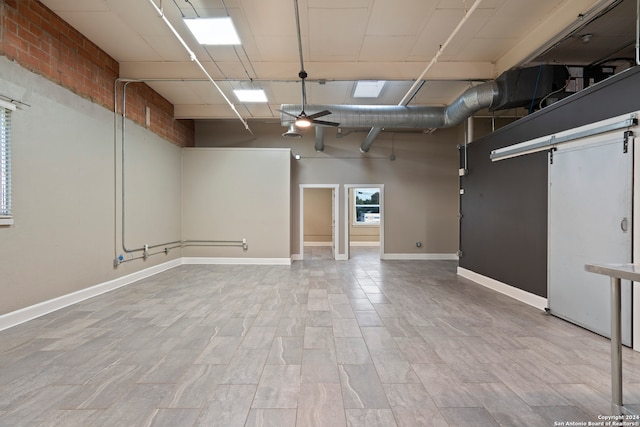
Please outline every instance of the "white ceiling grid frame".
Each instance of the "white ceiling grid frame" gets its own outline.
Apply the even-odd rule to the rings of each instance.
[[[406,105],[426,75],[435,63],[438,61],[439,57],[451,41],[457,35],[459,31],[478,7],[483,0],[475,0],[472,6],[465,12],[463,17],[453,31],[446,40],[440,47],[436,54],[429,63],[421,75],[417,78],[412,86],[403,98],[398,105]]]
[[[422,0],[405,0],[402,5],[392,1],[382,2],[374,2],[367,27],[366,36],[393,37],[400,37],[409,36],[414,38],[420,34],[425,28],[429,20],[436,8],[436,3]],[[400,17],[393,17],[400,9],[404,14]]]
[[[103,1],[97,2],[83,2],[80,11],[74,6],[67,6],[69,1],[60,1],[56,13],[65,21],[71,23],[73,27],[118,60],[133,60],[156,61],[164,59],[156,49],[143,37],[139,33],[136,25],[128,22],[115,10]],[[126,37],[128,41],[127,45],[120,44],[120,37],[109,37],[113,34]],[[164,43],[168,42],[175,42],[165,37]],[[156,36],[163,32],[158,30]],[[50,8],[54,5],[48,5]]]
[[[461,94],[470,87],[468,81],[439,81],[427,80],[423,90],[418,93],[413,100],[414,104],[423,105],[441,105],[443,106],[451,104],[457,96],[452,97],[451,93]],[[405,92],[410,86],[408,84]]]
[[[481,38],[482,30],[490,25],[496,12],[496,9],[490,8],[486,8],[483,2],[469,18],[464,25],[464,32],[460,32],[456,38],[449,44],[446,51],[441,56],[441,61],[468,61],[473,62],[478,60],[483,61],[487,59],[470,59],[467,57],[460,56],[462,52],[466,50],[471,42],[477,41],[483,41],[486,45],[488,40],[493,47],[502,45],[501,41],[503,37],[487,40],[486,38]],[[475,47],[481,44],[478,42]]]
[[[78,2],[74,0],[48,0],[47,3],[47,7],[53,10],[56,10],[56,13],[60,12],[69,11],[109,11],[110,9],[104,0],[83,0],[82,2]]]
[[[163,10],[158,7],[153,0],[149,0],[150,3],[167,26],[180,42],[188,53],[192,61],[196,63],[209,80],[216,88],[224,98],[228,105],[243,124],[246,130],[253,133],[245,119],[240,114],[233,103],[227,97],[214,79],[210,75],[196,56],[176,30],[164,14]]]
[[[132,2],[125,0],[106,0],[114,17],[126,24],[127,30],[122,29],[118,33],[115,28],[105,33],[97,33],[106,39],[97,44],[103,46],[108,45],[107,52],[120,62],[127,60],[139,62],[149,60],[153,61],[157,59],[147,59],[151,53],[155,53],[161,61],[179,61],[184,60],[184,52],[180,44],[171,34],[166,31],[161,20],[150,20],[138,19],[139,16],[144,16],[149,14],[148,6],[143,2]],[[149,46],[148,50],[138,49],[134,55],[126,54],[129,43],[136,39],[141,39]],[[175,14],[176,20],[179,15],[177,10],[170,10]],[[96,32],[97,27],[90,31]],[[112,37],[115,33],[119,37]],[[127,40],[125,44],[121,42]],[[115,42],[116,46],[112,46]]]
[[[325,8],[310,8],[308,11],[309,15],[308,19],[309,23],[307,41],[309,48],[309,62],[318,61],[357,61],[363,41],[363,36],[367,25],[369,9],[365,8],[342,9],[338,16],[333,10]],[[310,77],[314,75],[310,72]]]
[[[247,24],[251,28],[255,45],[255,55],[252,59],[253,63],[260,62],[263,58],[275,61],[297,62],[297,41],[295,23],[293,19],[293,8],[291,0],[243,0],[242,8]],[[291,16],[280,12],[291,8]]]
[[[420,36],[417,44],[412,52],[411,59],[424,62],[432,59],[437,54],[438,50],[445,40],[446,35],[451,34],[458,24],[464,15],[464,11],[457,9],[436,9],[423,32]]]
[[[387,95],[406,89],[421,72],[472,0],[301,0],[303,33],[312,93],[317,89],[324,100],[334,93],[333,103],[341,103],[346,95],[337,91],[341,84],[319,85],[311,81],[323,78],[350,81],[361,79],[382,79],[390,81],[390,87],[377,102],[395,104]],[[600,11],[614,0],[485,0],[427,75],[429,90],[422,90],[411,102],[422,105],[449,104],[461,89],[457,81],[492,79],[505,70],[521,65],[566,32],[579,13]],[[126,0],[40,0],[120,63],[120,76],[124,78],[151,79],[203,79],[201,73],[185,56],[181,46],[157,18],[149,14],[145,2]],[[262,87],[269,92],[270,105],[274,110],[281,103],[299,102],[298,62],[292,0],[224,0],[234,20],[238,20],[243,44]],[[324,60],[310,57],[309,45],[316,46],[315,33],[308,39],[308,8],[331,9],[336,16],[346,9],[366,9],[366,29],[356,37],[361,43],[354,58],[337,57]],[[208,116],[213,119],[234,118],[228,108],[209,108],[208,104],[222,104],[225,100],[205,83],[176,83],[154,84],[161,94],[176,106],[176,110],[204,110],[196,116],[206,119],[206,111],[224,111],[222,115]],[[220,82],[221,75],[213,59],[229,79],[246,80],[246,75],[232,48],[210,48],[211,59],[181,24],[180,12],[171,0],[155,0],[164,3],[167,15],[194,50],[209,73]],[[221,0],[189,0],[202,16],[224,13]],[[280,96],[276,81],[290,80],[294,99],[287,101],[289,89]],[[492,18],[479,30],[480,17],[488,10],[507,8]],[[176,0],[187,16],[195,15],[190,5],[183,0]],[[451,12],[451,22],[431,18],[437,7],[442,17]],[[527,34],[522,39],[506,38],[508,30]],[[538,7],[551,12],[551,17],[538,12]],[[317,26],[324,32],[334,31],[332,27]],[[448,87],[452,89],[446,101],[443,91]],[[435,26],[442,30],[437,33],[428,32]],[[252,115],[256,114],[251,105],[245,105]],[[615,48],[615,42],[604,43]],[[434,12],[427,16],[425,8]],[[411,35],[418,27],[418,34]]]

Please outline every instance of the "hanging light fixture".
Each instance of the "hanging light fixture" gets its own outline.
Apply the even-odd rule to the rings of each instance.
[[[302,137],[302,135],[299,130],[295,123],[291,123],[287,131],[281,135],[284,137],[293,138],[298,138]]]

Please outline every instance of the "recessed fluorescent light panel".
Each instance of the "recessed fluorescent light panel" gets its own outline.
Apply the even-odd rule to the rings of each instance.
[[[380,94],[385,85],[386,81],[357,81],[353,95],[354,98],[377,98]]]
[[[240,102],[253,103],[267,103],[267,98],[265,92],[261,89],[234,89],[234,92],[237,98]]]
[[[183,20],[198,42],[203,45],[240,45],[241,43],[236,30],[230,17],[223,17],[221,18],[186,18]]]

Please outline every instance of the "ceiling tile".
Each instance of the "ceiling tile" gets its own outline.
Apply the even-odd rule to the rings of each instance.
[[[448,105],[451,103],[467,89],[472,86],[467,82],[451,81],[426,81],[414,99],[413,104],[422,105]]]
[[[473,0],[299,0],[303,52],[308,79],[309,103],[370,103],[395,104],[400,101],[472,5]],[[249,84],[251,79],[267,93],[269,104],[241,106],[241,115],[273,118],[281,103],[301,103],[301,89],[298,73],[300,69],[294,3],[290,0],[155,0],[156,5],[164,4],[165,15],[230,98],[232,88]],[[176,115],[182,118],[236,118],[214,86],[210,83],[147,0],[41,0],[48,6],[118,61],[122,77],[176,79],[172,82],[151,82],[152,87],[176,105]],[[520,61],[538,50],[542,40],[548,40],[557,34],[538,34],[539,28],[549,28],[548,21],[565,22],[557,16],[572,18],[599,0],[483,0],[439,58],[428,74],[449,81],[428,81],[411,101],[412,105],[444,105],[451,102],[468,87],[466,80],[493,78],[498,63],[502,70],[518,65]],[[595,35],[589,45],[576,38],[569,38],[538,59],[542,61],[570,61],[590,63],[607,55],[628,56],[628,50],[619,51],[621,45],[635,42],[635,0],[624,0],[614,10],[614,25],[603,19],[595,20],[588,29]],[[182,16],[223,16],[228,13],[233,19],[243,43],[241,47],[204,48],[195,42],[182,21]],[[358,100],[351,98],[354,81],[359,79],[380,79],[389,81],[380,98],[375,100]],[[178,81],[186,79],[205,80],[197,82]],[[323,86],[317,79],[328,79]]]
[[[356,9],[344,9],[338,14],[329,9],[310,9],[309,24],[309,34],[311,34],[310,47],[310,60],[345,59],[356,60],[362,43],[364,30],[366,26],[368,9],[362,8]]]
[[[495,13],[495,9],[478,8],[470,15],[457,34],[450,42],[442,54],[442,59],[447,60],[444,58],[456,57],[456,61],[462,61],[462,59],[457,57],[458,53],[464,50],[471,40],[475,39],[480,32],[490,21]],[[482,58],[482,52],[477,52],[476,58]],[[459,22],[455,24],[459,26]]]
[[[368,36],[418,36],[435,9],[435,3],[422,0],[405,0],[401,6],[394,2],[376,2],[371,12],[368,26],[366,32]]]
[[[418,39],[418,40],[411,53],[411,58],[421,58],[425,60],[430,60],[437,52],[439,48],[447,39],[454,30],[464,15],[463,11],[459,9],[436,9]]]
[[[375,0],[308,0],[308,8],[335,9],[341,9],[364,8],[368,8]]]
[[[324,104],[345,103],[351,94],[351,88],[352,84],[350,82],[340,81],[337,82],[332,81],[321,84],[314,82],[307,83],[307,98],[308,104]]]
[[[530,31],[535,29],[550,12],[551,14],[559,2],[550,0],[536,0],[536,7],[531,7],[531,0],[510,0],[497,10],[493,17],[478,35],[485,38],[512,38],[521,37]],[[514,16],[520,16],[520,19],[514,19]]]
[[[242,3],[242,9],[253,34],[257,38],[278,36],[287,37],[295,37],[296,33],[295,16],[295,11],[293,1],[289,0],[272,0],[268,1],[260,0],[244,0]]]
[[[447,50],[441,57],[443,61],[461,61],[474,62],[485,61],[494,62],[513,46],[517,39],[512,39],[504,38],[498,39],[476,38],[471,39],[451,50],[452,56]]]
[[[367,36],[364,41],[358,59],[362,61],[405,61],[410,55],[414,47],[415,41],[415,37]]]
[[[264,36],[256,39],[256,48],[259,52],[259,57],[261,61],[299,61],[299,56],[297,44],[297,38],[294,36],[289,37],[275,36]]]
[[[86,0],[79,2],[76,0],[45,0],[41,2],[46,5],[50,9],[58,14],[63,11],[106,11],[110,10],[109,6],[102,0]]]
[[[91,11],[74,12],[70,11],[61,11],[59,16],[112,56],[116,61],[128,61],[132,60],[153,61],[165,59],[157,53],[166,49],[166,45],[160,50],[153,49],[144,39],[116,15],[108,11],[95,12]],[[175,39],[171,40],[168,36],[162,42],[175,45]],[[126,38],[127,42],[123,43]]]

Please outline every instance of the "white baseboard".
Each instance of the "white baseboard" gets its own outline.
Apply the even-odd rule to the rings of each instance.
[[[349,243],[351,247],[378,247],[380,246],[380,242],[378,241],[350,241]]]
[[[291,256],[291,260],[294,261],[298,261],[303,260],[303,255],[301,254],[292,254]]]
[[[304,244],[304,246],[315,247],[331,247],[332,243],[332,242],[329,241],[325,242],[311,242],[305,241]]]
[[[545,310],[548,305],[547,299],[520,289],[514,287],[504,283],[458,266],[457,270],[457,274],[476,283],[496,291],[541,310]]]
[[[71,293],[8,313],[0,316],[0,331],[42,316],[66,307],[119,288],[178,266],[182,264],[182,259],[177,259],[148,268],[122,277]]]
[[[181,264],[190,265],[196,264],[205,265],[278,265],[291,265],[292,262],[292,258],[234,258],[212,257],[184,257]]]
[[[412,253],[385,253],[381,255],[381,259],[386,260],[458,260],[457,254],[434,254]]]

